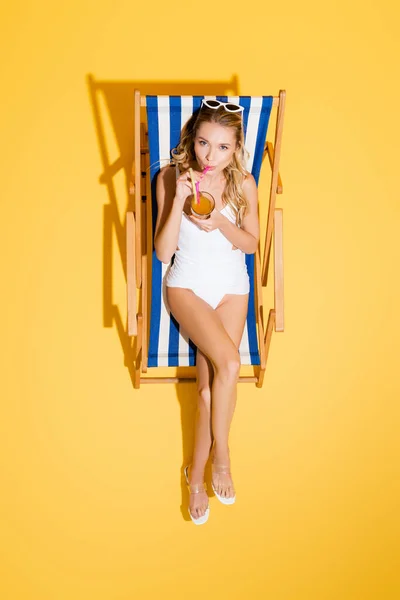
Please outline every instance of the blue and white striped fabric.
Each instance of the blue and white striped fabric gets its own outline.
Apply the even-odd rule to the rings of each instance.
[[[192,115],[195,110],[199,109],[203,98],[232,102],[244,106],[243,117],[245,137],[245,146],[250,154],[246,169],[251,172],[258,184],[267,131],[273,100],[273,96],[254,97],[193,96],[146,96],[150,158],[150,171],[152,194],[153,234],[155,226],[157,211],[155,188],[157,174],[161,167],[170,162],[170,152],[178,143],[182,127]],[[152,263],[150,326],[148,361],[148,367],[163,366],[195,366],[196,346],[179,331],[179,325],[167,309],[163,295],[163,282],[168,266],[158,260],[153,248]],[[254,255],[245,255],[250,281],[250,289],[247,321],[240,346],[241,365],[260,365],[256,325],[254,289]]]

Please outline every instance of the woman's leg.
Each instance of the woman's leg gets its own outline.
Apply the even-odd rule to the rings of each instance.
[[[195,435],[194,452],[192,466],[192,472],[198,471],[204,473],[205,467],[209,457],[213,439],[211,423],[211,389],[213,378],[213,368],[211,363],[207,357],[199,350],[197,350],[196,365],[197,363],[197,390],[198,396]]]
[[[211,363],[207,357],[198,349],[196,358],[197,372],[197,406],[195,426],[195,434],[192,464],[189,473],[189,482],[195,484],[204,482],[204,473],[206,464],[208,460],[212,444],[211,413],[211,388],[213,377],[213,368]],[[204,514],[208,504],[208,497],[206,492],[202,494],[190,495],[190,511],[196,519]]]
[[[168,303],[173,314],[185,331],[204,355],[210,359],[214,368],[214,377],[212,391],[212,422],[218,460],[229,457],[228,445],[229,429],[236,401],[236,387],[240,366],[238,347],[241,337],[237,333],[240,328],[242,333],[247,309],[247,296],[226,296],[220,304],[217,310],[213,310],[206,302],[197,296],[190,290],[182,288],[168,288],[167,293]],[[239,339],[236,345],[227,332],[223,323],[222,318],[226,322],[232,331],[232,336]],[[239,313],[228,315],[230,311],[238,309]],[[225,488],[224,494],[229,493]],[[231,298],[240,299],[235,301]]]
[[[229,404],[220,406],[218,403],[213,403],[212,420],[212,425],[214,436],[213,462],[216,464],[230,466],[229,445],[228,440],[230,428],[236,404],[237,390],[235,385]],[[248,295],[226,295],[216,309],[216,312],[220,318],[225,329],[238,350],[242,337],[248,310]],[[214,473],[213,476],[213,484],[218,493],[224,497],[234,497],[234,489],[231,475]],[[218,388],[220,384],[217,380],[212,387],[212,398],[220,396]]]

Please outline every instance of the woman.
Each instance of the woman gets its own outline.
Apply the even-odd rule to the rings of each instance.
[[[180,326],[197,346],[197,375],[198,403],[192,464],[184,469],[190,492],[189,514],[196,525],[207,521],[209,512],[207,493],[203,482],[206,463],[212,451],[212,486],[218,499],[226,505],[235,502],[235,491],[230,471],[229,432],[236,402],[236,389],[240,366],[239,347],[247,315],[249,282],[244,253],[255,253],[258,245],[259,235],[257,188],[253,176],[246,171],[242,114],[243,108],[234,104],[204,99],[201,108],[183,128],[180,142],[172,153],[174,166],[169,165],[161,170],[157,180],[157,195],[158,213],[155,232],[155,247],[157,258],[167,264],[175,253],[175,260],[166,277],[167,299],[170,309]],[[189,168],[200,185],[200,189],[211,194],[215,201],[215,208],[208,219],[201,219],[191,214],[190,203],[192,189]]]

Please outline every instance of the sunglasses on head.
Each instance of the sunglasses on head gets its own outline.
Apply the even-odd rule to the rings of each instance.
[[[242,112],[244,109],[244,107],[230,102],[224,102],[217,100],[209,100],[203,99],[202,102],[202,107],[203,105],[211,109],[217,109],[221,106],[223,106],[226,111],[234,113],[237,112]]]

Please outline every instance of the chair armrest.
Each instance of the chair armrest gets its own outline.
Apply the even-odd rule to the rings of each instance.
[[[126,257],[127,279],[127,310],[128,332],[129,336],[137,336],[137,318],[136,279],[135,256],[135,217],[132,211],[127,211],[126,230]]]

